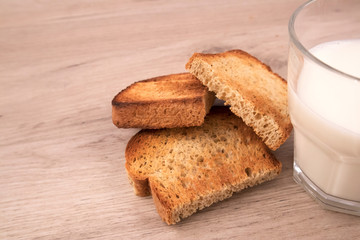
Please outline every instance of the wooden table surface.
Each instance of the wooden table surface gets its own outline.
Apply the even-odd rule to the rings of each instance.
[[[275,154],[283,164],[283,171],[277,179],[237,194],[231,198],[207,208],[176,225],[168,226],[162,222],[156,211],[151,197],[136,197],[129,183],[124,167],[124,151],[128,140],[139,129],[118,129],[111,122],[111,100],[116,93],[135,81],[172,73],[184,72],[187,59],[195,52],[217,52],[239,48],[251,53],[272,67],[274,71],[286,78],[288,42],[287,24],[291,13],[303,0],[164,1],[115,0],[87,1],[1,0],[0,5],[0,239],[243,239],[360,239],[360,217],[323,210],[292,178],[293,142],[292,136]]]

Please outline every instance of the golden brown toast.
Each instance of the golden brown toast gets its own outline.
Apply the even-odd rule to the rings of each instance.
[[[241,50],[234,50],[216,54],[209,54],[195,53],[186,65],[187,69],[212,91],[214,91],[219,99],[224,100],[226,105],[230,105],[230,110],[243,119],[245,123],[253,128],[256,133],[265,143],[271,150],[276,150],[290,135],[292,128],[289,116],[287,97],[287,82],[278,75],[272,72],[270,68],[256,58]]]
[[[213,104],[215,98],[214,93],[208,91],[207,87],[203,85],[196,77],[188,73],[182,73],[158,77],[137,82],[131,85],[116,95],[112,101],[112,119],[114,124],[120,128],[133,128],[154,129],[193,126],[198,126],[202,124],[205,116]]]
[[[236,116],[226,107],[213,107],[206,117],[203,125],[198,127],[177,128],[153,130],[142,130],[132,137],[128,143],[125,151],[127,173],[137,195],[142,196],[152,195],[158,212],[162,219],[168,224],[173,224],[214,203],[230,197],[233,193],[275,178],[281,172],[281,163],[275,159],[271,152],[256,134],[241,119]]]

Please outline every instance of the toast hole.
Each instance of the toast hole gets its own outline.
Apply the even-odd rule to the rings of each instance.
[[[176,198],[180,199],[178,198],[180,198],[179,195],[176,194]]]
[[[247,167],[246,169],[245,167],[245,172],[249,178],[251,175],[251,168]]]
[[[256,115],[255,113],[255,119],[258,120],[262,117],[261,116],[258,112]]]
[[[219,139],[222,141],[226,142],[227,140],[227,138],[223,136]]]

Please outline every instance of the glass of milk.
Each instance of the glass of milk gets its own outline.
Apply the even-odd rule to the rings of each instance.
[[[296,10],[289,21],[289,29],[290,39],[288,69],[288,93],[290,117],[294,127],[294,179],[300,185],[324,208],[360,216],[360,0],[313,0],[305,3]]]

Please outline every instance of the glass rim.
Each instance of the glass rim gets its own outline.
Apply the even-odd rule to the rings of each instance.
[[[326,69],[337,74],[343,75],[348,78],[350,78],[356,80],[360,82],[360,77],[357,77],[337,69],[327,64],[316,57],[304,46],[298,38],[295,29],[295,22],[300,12],[307,7],[318,0],[308,0],[308,1],[299,6],[293,13],[290,18],[288,26],[288,29],[291,42],[293,42],[298,49],[308,58],[312,61]]]

